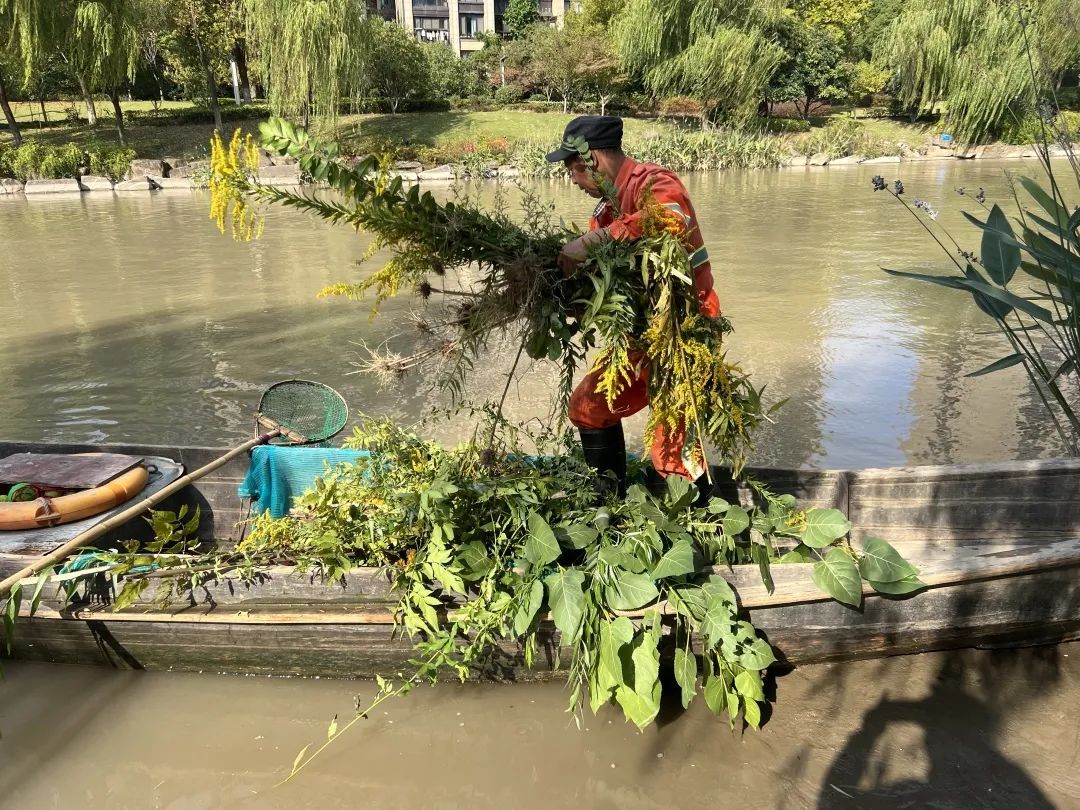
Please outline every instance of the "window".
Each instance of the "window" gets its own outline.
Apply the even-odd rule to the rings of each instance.
[[[460,15],[460,30],[462,38],[476,38],[479,33],[483,30],[483,15],[469,14]]]

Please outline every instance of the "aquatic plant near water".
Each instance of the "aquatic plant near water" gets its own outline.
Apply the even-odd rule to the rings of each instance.
[[[1039,154],[1048,180],[1047,186],[1029,177],[1015,178],[1029,199],[1024,201],[1013,192],[1018,215],[1012,222],[1000,205],[985,206],[985,193],[981,187],[973,197],[988,213],[982,220],[965,211],[964,216],[982,232],[980,252],[964,249],[948,231],[933,222],[937,212],[918,199],[911,206],[901,197],[903,185],[898,179],[889,193],[910,211],[948,256],[958,272],[951,275],[932,275],[895,270],[885,272],[971,293],[977,307],[995,322],[1013,352],[967,376],[978,376],[1022,364],[1066,448],[1073,454],[1080,452],[1080,248],[1080,207],[1069,208],[1065,190],[1044,147]],[[1080,167],[1070,150],[1070,167],[1080,193]],[[880,176],[872,179],[875,192],[885,187]],[[1016,278],[1018,271],[1022,273],[1023,285]],[[921,210],[931,222],[919,216]]]

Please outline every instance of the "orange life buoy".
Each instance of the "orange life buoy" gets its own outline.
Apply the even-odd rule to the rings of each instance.
[[[102,513],[132,498],[144,489],[149,479],[148,469],[139,465],[100,486],[53,498],[40,497],[32,501],[0,503],[0,531],[25,530],[73,522]]]

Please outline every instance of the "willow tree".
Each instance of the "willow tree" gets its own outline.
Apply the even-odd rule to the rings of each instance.
[[[784,50],[769,39],[770,30],[781,20],[785,3],[781,0],[628,0],[615,25],[615,44],[624,66],[631,76],[640,80],[656,95],[681,95],[695,98],[703,104],[704,118],[740,121],[753,115],[772,76],[784,59]]]
[[[142,8],[138,0],[76,0],[68,5],[60,19],[65,29],[61,44],[66,57],[77,75],[89,81],[91,87],[98,86],[107,93],[112,104],[119,141],[126,145],[126,135],[120,97],[120,90],[133,80],[141,56],[142,36],[141,24]]]
[[[335,122],[342,98],[357,94],[364,88],[372,38],[372,25],[365,0],[244,0],[247,22],[248,42],[261,61],[268,102],[274,115],[301,118],[305,125],[312,116]]]
[[[1040,92],[1059,83],[1064,70],[1080,56],[1080,16],[1073,0],[1037,0],[1024,6],[1023,16],[1015,0],[954,0],[945,4],[936,0],[910,0],[890,27],[875,55],[878,61],[893,72],[899,102],[917,112],[945,103],[945,122],[959,138],[975,142],[997,134],[1008,121],[1029,111]]]

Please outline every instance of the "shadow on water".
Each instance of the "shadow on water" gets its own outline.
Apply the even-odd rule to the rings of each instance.
[[[1024,769],[1003,752],[1001,736],[1008,716],[1022,711],[1026,702],[1058,681],[1057,651],[1051,647],[1020,651],[1002,651],[980,655],[956,650],[943,656],[928,695],[919,699],[896,699],[884,694],[864,715],[860,726],[851,733],[821,781],[817,808],[866,807],[999,807],[1048,808],[1054,805]]]

